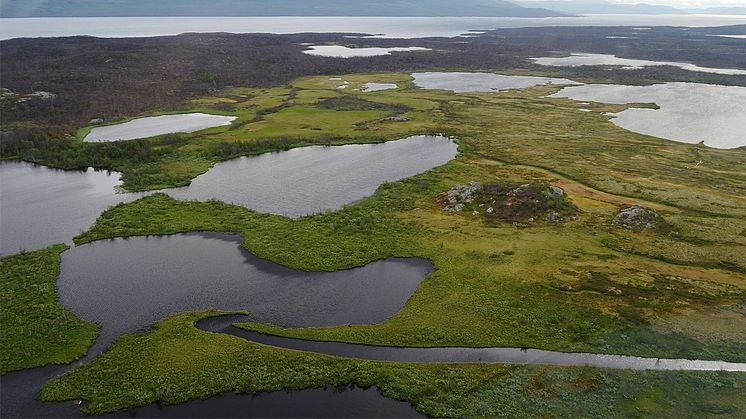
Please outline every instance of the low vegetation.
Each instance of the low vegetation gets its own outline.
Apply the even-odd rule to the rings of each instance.
[[[98,333],[98,327],[93,323],[82,321],[70,311],[60,306],[57,301],[55,284],[59,271],[60,253],[66,249],[66,245],[57,245],[49,248],[31,252],[27,252],[0,258],[0,330],[0,374],[15,370],[40,366],[48,364],[68,363],[84,355]]]
[[[547,98],[559,87],[543,86],[506,92],[462,94],[414,89],[407,74],[386,73],[342,76],[351,85],[342,93],[331,76],[300,78],[286,87],[266,89],[228,88],[189,103],[189,107],[239,115],[234,125],[193,134],[132,141],[162,155],[143,165],[123,166],[126,186],[137,190],[185,182],[218,160],[243,154],[317,143],[372,142],[426,132],[441,132],[458,138],[461,155],[447,164],[403,181],[382,184],[375,195],[337,211],[292,219],[218,202],[181,202],[159,193],[105,211],[90,230],[75,238],[76,244],[113,237],[209,230],[240,233],[245,247],[257,255],[294,268],[310,270],[339,270],[390,256],[418,256],[430,259],[437,269],[420,286],[401,312],[379,325],[286,329],[260,324],[241,324],[248,329],[300,338],[398,346],[502,346],[652,356],[746,361],[745,276],[746,179],[739,165],[744,150],[718,150],[631,133],[610,123],[606,112],[617,112],[627,105],[581,104],[568,99]],[[655,373],[498,365],[429,365],[369,363],[280,350],[194,329],[191,323],[206,314],[185,314],[166,320],[148,334],[123,337],[98,360],[57,380],[44,389],[45,399],[89,399],[88,412],[103,412],[159,401],[174,403],[231,391],[259,391],[352,383],[379,386],[385,394],[412,402],[420,411],[437,416],[574,414],[592,416],[742,414],[743,374],[693,373]],[[639,204],[665,228],[643,228],[625,228],[616,221],[620,211]],[[364,93],[353,90],[368,81],[395,82],[401,89]],[[457,185],[473,185],[468,203]],[[457,189],[459,197],[451,204],[447,192]],[[406,120],[386,120],[405,110]],[[462,203],[461,211],[443,210]]]
[[[362,387],[377,386],[383,395],[410,402],[420,412],[436,417],[494,416],[507,417],[541,416],[620,417],[646,416],[663,417],[743,416],[746,410],[742,395],[746,386],[746,374],[713,372],[647,372],[585,368],[474,364],[428,364],[375,362],[341,358],[265,346],[228,335],[200,331],[193,326],[197,319],[223,314],[214,312],[180,314],[160,322],[148,333],[121,337],[114,347],[87,365],[52,381],[43,388],[41,396],[44,400],[86,399],[83,411],[90,414],[99,414],[157,402],[173,404],[233,391],[247,393],[320,387],[327,385],[343,386],[353,383]]]

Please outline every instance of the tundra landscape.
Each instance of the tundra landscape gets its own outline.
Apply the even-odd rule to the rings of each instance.
[[[498,11],[481,3],[494,27],[472,26],[467,17],[452,17],[470,30],[460,35],[377,37],[363,17],[335,17],[338,25],[360,22],[361,30],[258,33],[195,29],[178,35],[76,36],[5,37],[0,43],[0,296],[0,410],[2,417],[67,417],[108,414],[147,417],[746,417],[746,54],[746,19],[731,17],[736,24],[613,24],[542,9]],[[69,13],[88,10],[100,17],[69,17],[51,5],[34,15],[8,1],[1,20],[17,25],[45,19],[110,19],[123,13],[76,6]],[[521,26],[499,19],[540,19],[589,19],[588,24]],[[292,0],[281,13],[299,19]]]

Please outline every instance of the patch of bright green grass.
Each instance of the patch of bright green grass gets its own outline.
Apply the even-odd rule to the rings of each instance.
[[[0,258],[0,374],[10,371],[58,363],[68,363],[84,355],[99,332],[95,324],[82,321],[70,311],[60,306],[57,301],[55,284],[59,271],[60,253],[68,247],[64,245],[56,245],[45,249],[8,256]]]

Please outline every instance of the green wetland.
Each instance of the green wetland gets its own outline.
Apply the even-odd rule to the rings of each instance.
[[[556,363],[549,356],[532,362],[469,362],[463,359],[382,359],[306,349],[348,344],[377,350],[498,348],[533,349],[553,352],[730,362],[742,368],[746,360],[746,176],[743,147],[718,148],[663,139],[623,129],[610,117],[641,106],[658,113],[664,106],[644,98],[627,103],[584,102],[559,96],[565,86],[540,82],[491,90],[419,88],[416,74],[401,72],[328,72],[266,87],[223,86],[178,103],[179,113],[203,112],[235,118],[230,125],[124,141],[93,143],[82,141],[94,126],[81,127],[75,137],[25,140],[2,149],[5,157],[67,168],[90,166],[118,171],[128,199],[102,211],[96,220],[58,242],[74,242],[73,250],[52,241],[0,259],[3,306],[3,388],[3,415],[25,416],[132,413],[161,416],[222,412],[216,406],[253,410],[254,414],[277,412],[277,398],[310,407],[315,397],[342,407],[344,414],[374,415],[365,406],[381,406],[388,416],[449,416],[739,417],[746,415],[746,373],[737,371],[645,370]],[[369,191],[326,207],[301,206],[300,212],[273,210],[215,196],[184,200],[174,193],[218,168],[314,150],[334,153],[335,146],[372,148],[397,144],[394,140],[425,134],[444,140],[436,159],[366,182]],[[278,173],[277,194],[293,204],[306,202],[300,158]],[[563,79],[574,75],[514,69],[501,74]],[[362,162],[340,167],[325,163],[331,177],[342,179]],[[166,310],[146,311],[164,302],[154,290],[163,288],[171,300]],[[222,278],[211,277],[215,264],[236,273]],[[312,189],[310,195],[321,201],[333,192]],[[244,179],[220,178],[259,184],[259,172]],[[371,82],[396,87],[365,92]],[[156,116],[176,111],[163,108],[139,116]],[[430,143],[422,142],[415,151],[426,152]],[[85,356],[82,362],[56,366]],[[278,344],[293,341],[297,349]]]

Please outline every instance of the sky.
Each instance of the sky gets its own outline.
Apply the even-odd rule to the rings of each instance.
[[[746,7],[746,0],[608,0],[609,2],[616,3],[624,3],[631,4],[640,3],[664,5],[679,8],[695,8],[718,7]],[[532,0],[523,0],[527,2]],[[554,0],[557,1],[565,1],[563,0]]]

